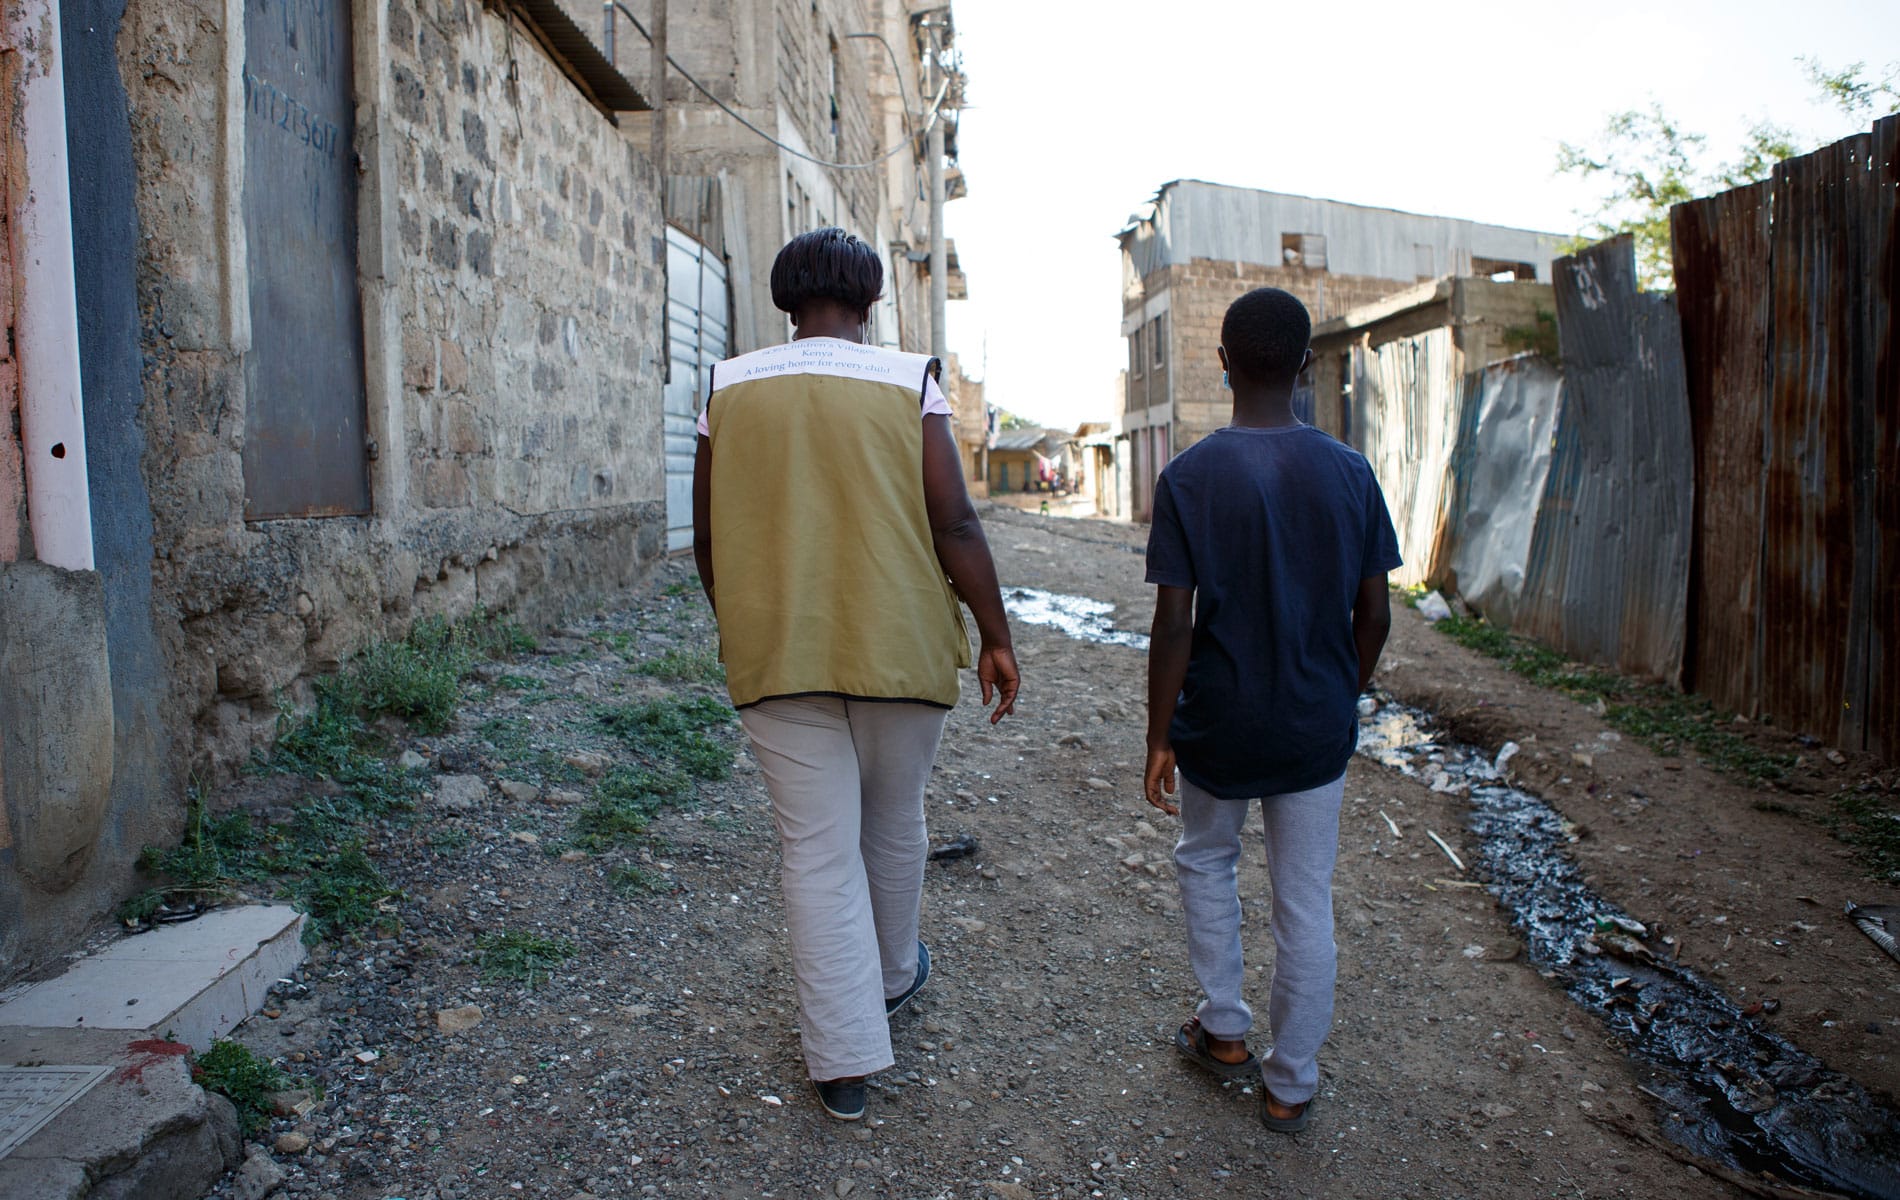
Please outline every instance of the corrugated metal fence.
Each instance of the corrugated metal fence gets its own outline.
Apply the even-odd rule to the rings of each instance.
[[[1682,664],[1689,565],[1693,461],[1679,322],[1672,297],[1637,289],[1633,240],[1620,236],[1556,262],[1555,298],[1564,374],[1563,394],[1544,493],[1531,542],[1521,607],[1512,626],[1580,660],[1610,664],[1630,673],[1676,682]]]
[[[1847,747],[1900,758],[1900,362],[1895,355],[1894,294],[1900,275],[1900,116],[1856,136],[1779,165],[1768,182],[1678,207],[1673,214],[1675,260],[1695,423],[1699,475],[1688,683],[1720,704]]]

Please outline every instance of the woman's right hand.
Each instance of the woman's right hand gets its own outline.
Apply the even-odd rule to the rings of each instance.
[[[997,700],[996,706],[989,719],[991,724],[997,723],[1005,716],[1012,714],[1019,687],[1019,671],[1011,646],[985,644],[980,651],[977,668],[983,703],[987,707],[995,696]]]

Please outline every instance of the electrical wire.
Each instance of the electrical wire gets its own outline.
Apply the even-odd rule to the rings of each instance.
[[[665,59],[686,81],[719,108],[753,133],[786,153],[826,168],[845,170],[872,170],[910,147],[910,139],[869,162],[847,163],[823,159],[784,143],[754,124],[719,98],[689,72],[669,53]],[[929,120],[923,128],[925,137],[942,116],[942,104],[951,82],[947,77],[932,103]],[[637,32],[651,44],[652,37],[631,11],[619,0],[614,0],[614,6],[633,25]]]
[[[874,32],[856,32],[845,34],[846,39],[873,39],[880,43],[887,53],[899,91],[906,135],[907,139],[914,139],[916,135],[913,131],[911,115],[903,74],[894,49],[888,40],[882,34]]]

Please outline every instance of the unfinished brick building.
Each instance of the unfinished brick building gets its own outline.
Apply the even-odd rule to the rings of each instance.
[[[1317,323],[1429,280],[1445,276],[1547,280],[1562,239],[1548,234],[1189,180],[1169,183],[1119,235],[1123,271],[1123,336],[1129,342],[1122,438],[1129,478],[1131,516],[1147,520],[1155,479],[1170,458],[1227,422],[1229,409],[1216,353],[1221,319],[1232,300],[1257,286],[1281,287],[1304,300]]]

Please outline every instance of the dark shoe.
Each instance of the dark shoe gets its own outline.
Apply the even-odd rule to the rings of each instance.
[[[1297,1108],[1295,1115],[1288,1118],[1273,1117],[1268,1106],[1269,1093],[1262,1083],[1258,1089],[1258,1112],[1260,1120],[1264,1127],[1271,1131],[1291,1134],[1305,1129],[1312,1120],[1317,1098],[1312,1098],[1297,1106],[1287,1106]]]
[[[922,989],[929,980],[931,969],[931,958],[927,945],[920,940],[918,942],[918,959],[915,979],[911,986],[899,996],[886,998],[885,1002],[887,1017],[893,1016],[909,1003]]]
[[[822,1106],[831,1117],[845,1121],[858,1121],[864,1116],[867,1098],[867,1088],[862,1078],[827,1081],[812,1080],[812,1086]]]
[[[1227,1062],[1216,1057],[1207,1047],[1205,1031],[1196,1017],[1190,1017],[1177,1031],[1175,1038],[1176,1048],[1187,1060],[1222,1079],[1231,1080],[1245,1080],[1258,1078],[1261,1066],[1259,1058],[1250,1052],[1241,1062]]]

